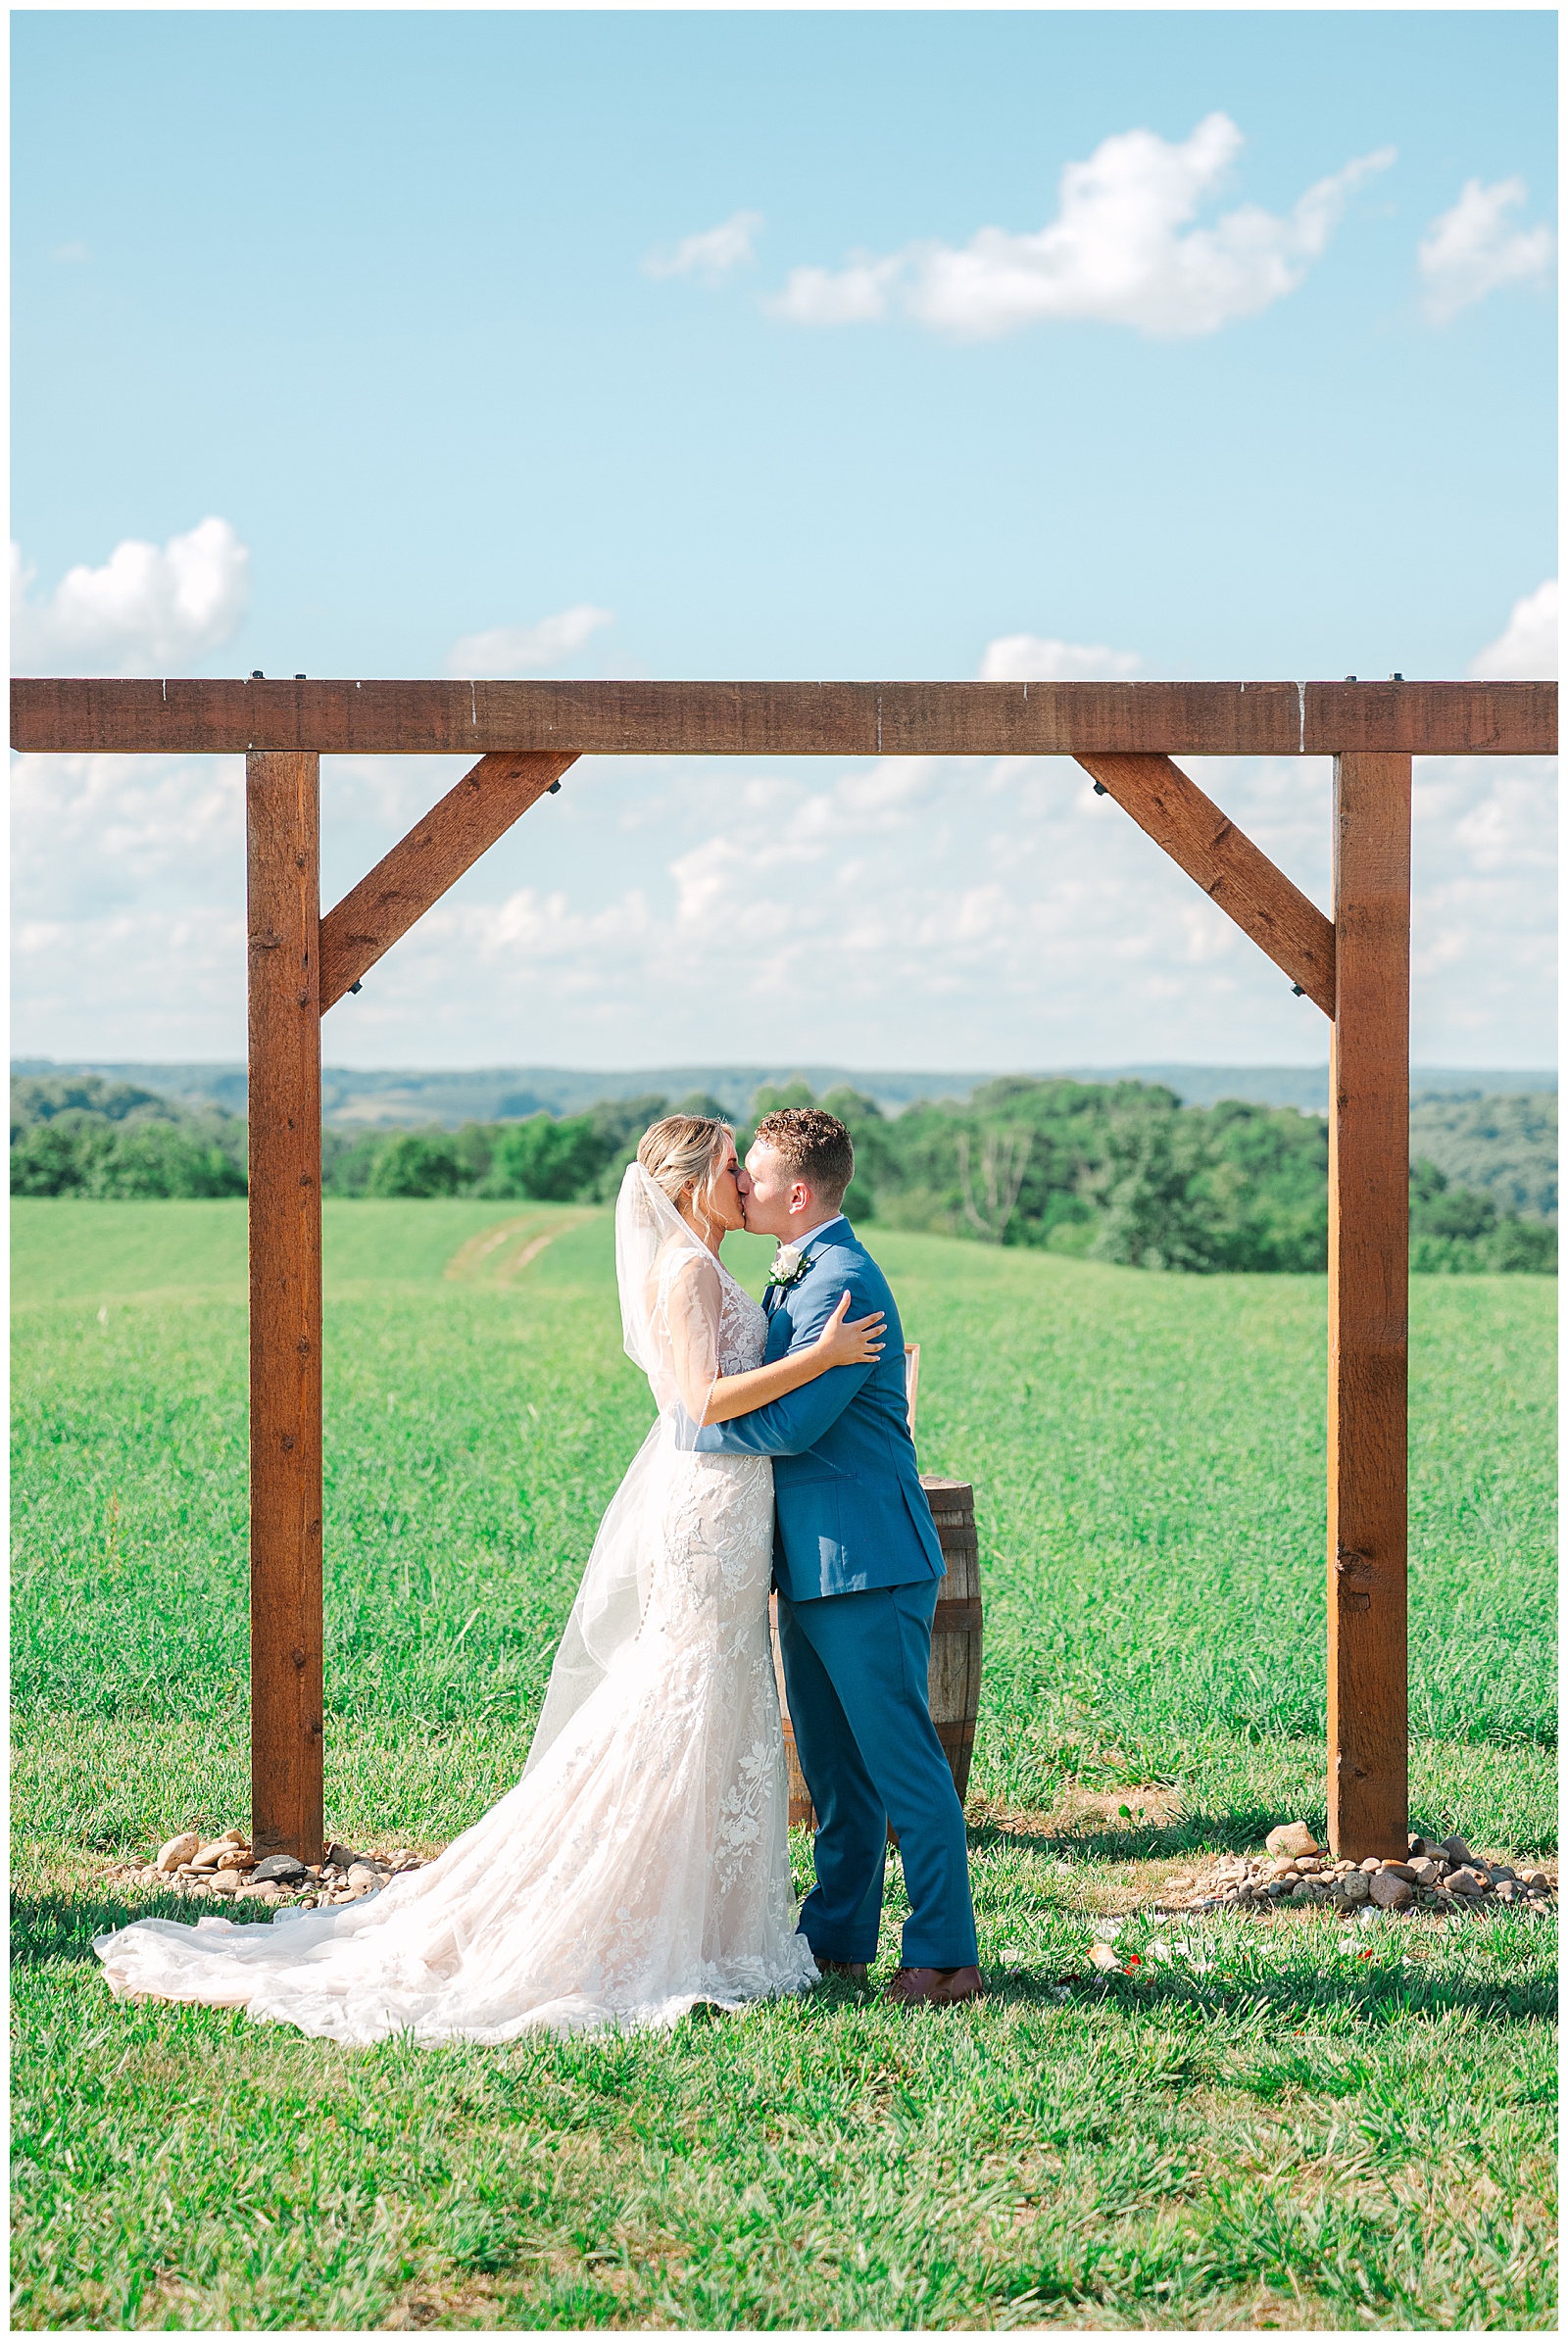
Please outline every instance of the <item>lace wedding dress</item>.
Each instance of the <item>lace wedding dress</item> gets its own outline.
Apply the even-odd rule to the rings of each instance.
[[[771,1464],[764,1458],[684,1452],[670,1371],[676,1349],[708,1342],[708,1380],[762,1362],[764,1314],[704,1249],[700,1262],[683,1224],[634,1164],[617,1210],[617,1250],[628,1349],[649,1372],[662,1411],[606,1518],[563,1642],[528,1764],[519,1783],[431,1864],[350,1907],[275,1914],[269,1924],[139,1922],[95,1941],[114,1992],[224,2006],[354,2044],[409,2033],[420,2041],[503,2042],[536,2026],[562,2034],[597,2025],[670,2025],[700,2000],[727,2007],[810,1986],[818,1975],[797,1924],[789,1871],[784,1755],[768,1620],[772,1533]]]

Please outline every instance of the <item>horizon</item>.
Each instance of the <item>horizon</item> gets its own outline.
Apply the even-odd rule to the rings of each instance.
[[[1168,1070],[1210,1072],[1246,1071],[1327,1072],[1328,1056],[1315,1060],[1170,1058],[1106,1061],[1082,1059],[1072,1066],[1029,1066],[1016,1063],[966,1067],[883,1063],[870,1067],[800,1064],[803,1072],[867,1071],[933,1078],[950,1076],[977,1081],[1010,1077],[1039,1078],[1070,1077],[1090,1070],[1126,1071],[1133,1065],[1157,1064]],[[456,1078],[490,1073],[542,1072],[597,1076],[631,1075],[639,1072],[748,1071],[756,1069],[746,1058],[695,1059],[689,1064],[588,1064],[581,1061],[499,1059],[434,1063],[336,1064],[322,1054],[322,1074],[382,1076],[388,1073],[419,1073]],[[99,1065],[163,1064],[174,1069],[201,1066],[245,1071],[246,1057],[116,1057],[80,1055],[61,1057],[20,1051],[9,1059],[14,1073],[37,1064],[69,1070]],[[1410,1060],[1411,1079],[1419,1072],[1540,1074],[1558,1071],[1557,1064],[1456,1065]]]
[[[701,1062],[606,1068],[517,1064],[466,1067],[322,1067],[322,1124],[445,1122],[516,1120],[542,1110],[558,1117],[582,1112],[597,1102],[657,1095],[667,1100],[706,1092],[728,1117],[748,1115],[761,1090],[804,1082],[818,1099],[841,1088],[855,1089],[892,1116],[918,1102],[967,1098],[990,1083],[1069,1081],[1088,1086],[1134,1083],[1169,1088],[1184,1105],[1207,1105],[1223,1098],[1321,1114],[1328,1105],[1329,1065],[1220,1065],[1174,1061],[993,1068],[898,1068],[776,1059],[771,1063]],[[59,1059],[23,1055],[12,1060],[12,1079],[115,1079],[184,1103],[208,1102],[242,1112],[249,1093],[245,1060]],[[1557,1068],[1413,1065],[1410,1069],[1410,1098],[1557,1095]]]
[[[1131,1063],[1159,1063],[1181,1072],[1327,1072],[1327,1054],[1316,1058],[1202,1058],[1202,1054],[1166,1058],[1081,1059],[1071,1067],[1028,1065],[816,1065],[815,1072],[890,1072],[926,1077],[955,1075],[965,1082],[995,1082],[1012,1075],[1054,1077],[1059,1072],[1119,1071]],[[323,1053],[319,1070],[345,1075],[384,1075],[388,1072],[423,1072],[457,1078],[483,1072],[581,1072],[585,1075],[627,1075],[631,1072],[698,1072],[715,1064],[727,1073],[755,1070],[750,1058],[694,1058],[687,1063],[594,1065],[564,1058],[476,1058],[470,1063],[410,1063],[410,1059],[384,1065],[337,1065]],[[12,1055],[12,1071],[21,1065],[201,1065],[246,1068],[244,1055],[211,1059],[211,1055],[45,1055],[40,1051],[18,1051]],[[1449,1065],[1411,1060],[1411,1078],[1418,1072],[1556,1072],[1556,1058],[1548,1065]]]

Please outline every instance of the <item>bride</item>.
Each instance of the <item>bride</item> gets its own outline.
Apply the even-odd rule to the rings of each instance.
[[[881,1315],[845,1323],[849,1294],[810,1350],[762,1367],[765,1317],[718,1259],[723,1235],[744,1225],[745,1176],[728,1127],[679,1114],[650,1128],[623,1179],[615,1212],[616,1265],[626,1350],[648,1376],[660,1414],[605,1516],[555,1661],[544,1707],[520,1781],[435,1861],[351,1907],[276,1913],[270,1925],[142,1920],[94,1942],[114,1993],[226,2006],[353,2044],[408,2033],[421,2041],[504,2042],[535,2026],[563,2034],[596,2025],[670,2025],[700,2000],[727,2007],[810,1986],[818,1976],[792,1900],[781,1727],[768,1622],[773,1524],[771,1462],[764,1456],[691,1452],[696,1426],[726,1422],[881,1348]]]

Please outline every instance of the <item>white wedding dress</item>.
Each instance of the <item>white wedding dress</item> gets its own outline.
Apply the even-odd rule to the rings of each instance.
[[[222,2006],[353,2044],[388,2039],[505,2041],[529,2030],[671,2024],[700,2001],[727,2007],[807,1988],[818,1979],[791,1894],[782,1734],[768,1621],[772,1533],[771,1462],[764,1458],[682,1452],[671,1362],[706,1346],[706,1379],[762,1362],[764,1314],[694,1240],[635,1164],[617,1206],[617,1256],[628,1349],[649,1372],[662,1411],[604,1521],[558,1659],[528,1763],[518,1784],[435,1861],[356,1905],[276,1913],[270,1924],[138,1922],[95,1941],[114,1992]]]

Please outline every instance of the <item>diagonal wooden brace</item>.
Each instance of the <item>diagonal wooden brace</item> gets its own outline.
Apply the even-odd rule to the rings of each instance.
[[[1336,942],[1334,925],[1168,756],[1151,754],[1083,754],[1075,759],[1331,1020],[1335,1014]]]
[[[319,923],[320,1012],[332,1006],[531,805],[552,789],[576,757],[567,752],[485,755]]]

